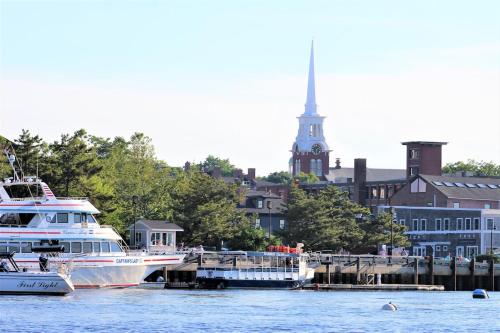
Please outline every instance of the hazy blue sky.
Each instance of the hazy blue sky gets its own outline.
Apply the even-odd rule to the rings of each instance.
[[[204,158],[208,153],[226,157],[242,168],[257,167],[258,174],[286,168],[298,124],[295,117],[302,113],[306,95],[307,69],[310,40],[315,39],[318,112],[326,117],[325,134],[335,157],[340,157],[345,165],[351,165],[354,157],[366,157],[370,167],[404,167],[403,140],[441,140],[450,142],[444,152],[444,162],[470,158],[500,161],[500,1],[160,1],[0,1],[0,133],[13,138],[25,127],[49,140],[82,127],[94,134],[104,136],[128,136],[135,131],[141,131],[152,137],[159,157],[174,165]]]

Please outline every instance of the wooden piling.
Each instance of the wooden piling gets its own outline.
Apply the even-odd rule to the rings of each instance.
[[[419,283],[419,279],[418,275],[419,273],[418,266],[419,262],[418,258],[415,258],[414,261],[414,284],[418,285]]]
[[[457,289],[457,258],[455,257],[453,257],[451,263],[450,262],[452,273],[452,278],[451,276],[452,281],[453,289],[455,292]]]
[[[429,256],[428,268],[428,272],[429,278],[428,277],[429,283],[427,284],[434,285],[434,256],[432,255]]]
[[[489,270],[490,276],[490,291],[495,291],[495,273],[494,258],[491,258],[490,261],[490,266]]]
[[[472,258],[471,262],[470,263],[469,269],[470,273],[470,285],[472,290],[475,290],[475,258]]]
[[[360,284],[360,258],[358,257],[356,261],[356,284]]]
[[[326,266],[327,282],[327,284],[331,284],[331,276],[330,267],[331,267],[330,263],[327,263]]]

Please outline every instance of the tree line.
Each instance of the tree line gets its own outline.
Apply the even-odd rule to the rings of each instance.
[[[142,133],[135,133],[129,138],[118,137],[106,138],[90,135],[83,129],[70,134],[64,134],[57,140],[48,144],[39,136],[25,130],[11,143],[0,138],[0,146],[14,148],[18,163],[25,175],[37,175],[49,185],[57,196],[87,197],[101,212],[98,218],[101,224],[114,226],[123,236],[135,217],[140,218],[167,220],[177,224],[185,230],[178,235],[178,241],[190,245],[222,246],[245,250],[263,250],[269,243],[292,245],[302,241],[308,250],[346,250],[356,253],[372,252],[380,244],[390,244],[391,226],[394,246],[408,246],[409,242],[404,234],[404,226],[392,223],[392,216],[388,214],[371,215],[369,210],[349,200],[348,195],[332,185],[317,193],[307,193],[299,188],[287,172],[275,172],[261,179],[290,185],[290,192],[287,201],[282,208],[287,222],[287,228],[277,237],[267,239],[265,231],[254,227],[255,217],[246,215],[244,210],[238,208],[242,193],[239,184],[229,183],[210,176],[209,172],[218,166],[224,176],[230,176],[235,168],[228,159],[221,159],[210,155],[201,163],[192,163],[189,169],[172,166],[157,158],[151,139]],[[4,178],[12,175],[5,157],[0,165],[0,176]],[[296,178],[301,182],[315,182],[314,175],[303,175]],[[454,171],[461,166],[458,162],[453,165]],[[487,165],[489,171],[499,167]]]

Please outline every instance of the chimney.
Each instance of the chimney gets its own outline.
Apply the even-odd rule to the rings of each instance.
[[[407,165],[406,169],[407,178],[410,178],[419,174],[441,176],[442,174],[442,146],[448,144],[445,142],[415,141],[401,143],[407,147],[406,157]]]
[[[248,170],[247,174],[248,180],[252,181],[256,179],[256,169],[254,168],[248,168]]]
[[[335,169],[340,169],[341,167],[341,165],[340,158],[336,158],[335,165]]]
[[[366,204],[365,203],[366,195],[366,186],[367,174],[366,159],[360,158],[354,159],[354,201],[362,205]]]

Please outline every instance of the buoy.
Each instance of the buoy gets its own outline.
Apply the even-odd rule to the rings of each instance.
[[[490,298],[486,290],[482,289],[475,289],[473,292],[473,298],[484,299]]]
[[[397,305],[393,304],[390,302],[387,304],[383,305],[382,309],[385,310],[394,311],[398,310],[398,309]]]

